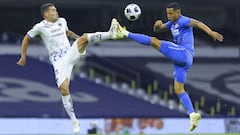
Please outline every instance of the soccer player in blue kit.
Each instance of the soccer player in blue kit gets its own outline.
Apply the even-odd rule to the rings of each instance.
[[[153,28],[154,32],[160,32],[168,30],[171,30],[173,37],[174,42],[164,41],[166,40],[160,40],[154,37],[151,37],[143,34],[133,33],[126,30],[119,25],[118,28],[119,30],[118,35],[118,39],[126,37],[132,39],[137,42],[144,45],[151,46],[159,51],[165,55],[169,59],[173,62],[174,66],[174,91],[178,96],[181,102],[186,109],[189,115],[191,124],[189,130],[192,131],[196,128],[199,120],[200,120],[201,116],[200,114],[195,112],[192,102],[189,96],[185,91],[184,86],[185,80],[186,82],[187,73],[191,66],[193,62],[194,50],[194,42],[193,27],[199,28],[205,32],[211,37],[216,40],[223,42],[223,36],[217,32],[211,30],[208,26],[201,22],[195,19],[187,17],[181,14],[181,8],[180,4],[176,2],[172,2],[166,7],[166,11],[167,17],[169,21],[164,23],[160,20],[156,21]]]

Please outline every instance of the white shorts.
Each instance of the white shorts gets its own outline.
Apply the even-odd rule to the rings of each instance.
[[[64,81],[64,80],[68,79],[69,84],[70,83],[70,79],[73,67],[77,62],[79,59],[81,55],[85,55],[86,53],[86,48],[83,53],[80,54],[78,50],[77,43],[77,39],[70,48],[66,53],[66,54],[62,56],[58,61],[53,64],[55,75],[56,82],[58,87],[59,88]]]

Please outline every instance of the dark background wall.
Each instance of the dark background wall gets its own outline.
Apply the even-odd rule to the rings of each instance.
[[[0,0],[0,13],[1,17],[0,26],[0,32],[6,32],[18,37],[22,37],[33,25],[41,20],[40,11],[40,5],[47,2],[51,2],[55,3],[58,9],[59,15],[65,17],[68,21],[68,27],[80,35],[84,32],[103,31],[107,31],[112,17],[116,17],[120,22],[122,24],[127,26],[129,30],[153,35],[155,36],[159,36],[152,32],[152,27],[155,21],[160,18],[166,22],[165,8],[168,3],[173,0],[40,0]],[[240,45],[240,8],[239,10],[240,0],[207,0],[201,1],[175,0],[181,3],[183,9],[182,10],[183,14],[200,20],[204,22],[214,29],[220,32],[225,36],[225,40],[224,44],[238,46]],[[142,16],[138,21],[130,22],[124,17],[123,11],[125,6],[130,3],[138,3],[142,9]],[[195,30],[195,34],[201,39],[209,41],[209,37],[200,30]],[[171,38],[169,33],[163,33],[160,38]]]

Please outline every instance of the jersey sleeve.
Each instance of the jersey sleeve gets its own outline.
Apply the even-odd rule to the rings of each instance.
[[[28,31],[27,34],[30,38],[33,38],[40,34],[40,28],[39,24],[37,24],[33,26],[33,28]]]
[[[190,22],[191,18],[187,17],[184,17],[184,20],[183,18],[181,22],[184,27],[189,27],[190,26]]]
[[[171,29],[172,22],[168,21],[167,23],[166,21],[166,25],[168,29]]]

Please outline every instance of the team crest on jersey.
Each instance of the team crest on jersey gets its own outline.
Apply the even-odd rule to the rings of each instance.
[[[58,23],[59,26],[62,27],[62,23]]]
[[[177,23],[171,26],[171,31],[173,36],[179,35],[179,24]]]
[[[177,22],[174,26],[175,30],[176,29],[180,26],[179,25]]]

